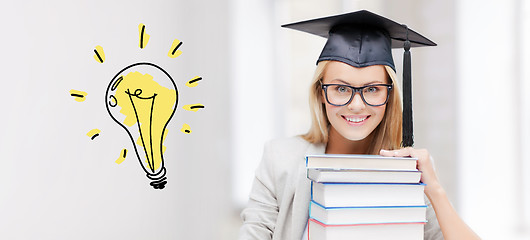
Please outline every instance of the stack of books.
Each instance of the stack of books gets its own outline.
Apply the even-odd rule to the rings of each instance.
[[[420,183],[421,173],[416,168],[416,158],[400,157],[386,157],[375,155],[310,155],[306,156],[307,177],[311,180],[311,200],[309,212],[308,233],[309,240],[369,239],[373,240],[384,239],[423,239],[424,224],[426,223],[426,207],[424,197],[424,184]]]

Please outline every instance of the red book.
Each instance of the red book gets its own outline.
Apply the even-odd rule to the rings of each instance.
[[[411,223],[393,223],[371,224],[332,225],[326,225],[314,219],[309,219],[308,226],[308,240],[344,240],[359,239],[382,240],[386,240],[390,239],[395,240],[423,240],[424,226],[425,222]]]

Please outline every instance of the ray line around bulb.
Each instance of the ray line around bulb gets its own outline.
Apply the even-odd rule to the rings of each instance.
[[[138,115],[132,96],[134,96],[138,98],[143,99],[137,95],[142,94],[140,89],[137,89],[134,94],[131,94],[128,88],[125,92],[128,95],[131,102],[131,104],[135,113],[135,116],[137,120],[138,129],[140,136],[143,148],[144,148],[144,152],[146,156],[149,167],[153,173],[154,171],[155,173],[154,164],[154,160],[152,166],[151,161],[149,158],[149,154],[148,156],[147,151],[145,144],[145,143],[141,129],[140,125],[140,121]],[[137,94],[138,90],[140,90],[139,93]],[[144,99],[148,99],[150,98],[146,98]]]
[[[104,61],[101,57],[97,50],[95,48],[94,51],[96,55],[102,64]]]
[[[99,136],[99,133],[97,133],[91,137],[91,140],[94,140],[95,137]]]
[[[142,49],[144,48],[143,44],[144,34],[145,29],[145,25],[143,25],[141,30],[140,41],[140,48]]]
[[[173,49],[172,54],[173,56],[175,53],[178,49],[183,43],[184,42],[179,42],[179,44]]]
[[[196,82],[202,80],[202,77],[197,77],[199,78],[196,78],[192,80],[191,80],[187,83],[191,84]]]

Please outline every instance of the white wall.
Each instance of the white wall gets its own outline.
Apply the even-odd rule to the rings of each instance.
[[[523,214],[520,220],[520,226],[525,233],[529,235],[530,229],[530,203],[530,178],[530,174],[526,174],[530,171],[530,154],[526,151],[528,146],[530,146],[530,127],[528,124],[530,121],[530,93],[530,68],[526,67],[526,66],[530,65],[530,47],[526,43],[530,42],[530,16],[530,2],[528,1],[521,2],[519,16],[521,21],[520,24],[521,38],[519,41],[519,45],[521,48],[521,63],[519,66],[520,74],[519,82],[521,85],[520,92],[520,97],[521,101],[520,106],[521,114],[521,118],[519,122],[520,130],[520,135],[521,140],[519,144],[521,156],[521,168],[518,173],[522,176],[522,192],[519,200],[523,209]]]
[[[528,196],[529,189],[528,180],[528,141],[528,112],[530,108],[527,97],[528,83],[527,67],[529,54],[526,44],[528,40],[528,4],[521,1],[458,1],[458,29],[457,33],[458,53],[458,95],[459,163],[461,213],[464,219],[485,239],[529,239],[528,210],[529,205]]]
[[[232,89],[230,97],[230,108],[232,112],[230,128],[233,129],[234,137],[231,146],[234,174],[231,179],[235,188],[233,198],[236,206],[240,207],[246,204],[255,169],[260,161],[264,142],[279,135],[280,130],[275,120],[280,118],[276,115],[281,112],[281,94],[278,94],[276,72],[275,46],[274,7],[273,2],[265,0],[233,0],[232,4],[234,11],[230,22],[232,31],[230,45],[233,50],[230,64],[232,76],[229,83]]]

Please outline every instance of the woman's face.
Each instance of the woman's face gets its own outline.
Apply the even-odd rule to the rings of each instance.
[[[344,106],[334,106],[329,104],[326,100],[324,91],[322,91],[322,99],[325,105],[327,116],[332,128],[331,131],[336,131],[345,138],[352,141],[356,141],[364,139],[379,125],[385,113],[386,105],[378,106],[377,107],[366,105],[361,98],[360,93],[356,93],[351,102]],[[328,63],[322,79],[322,84],[341,84],[356,87],[361,87],[373,84],[387,84],[387,74],[383,65],[377,65],[360,68],[353,67],[344,63],[336,61],[332,61]]]

